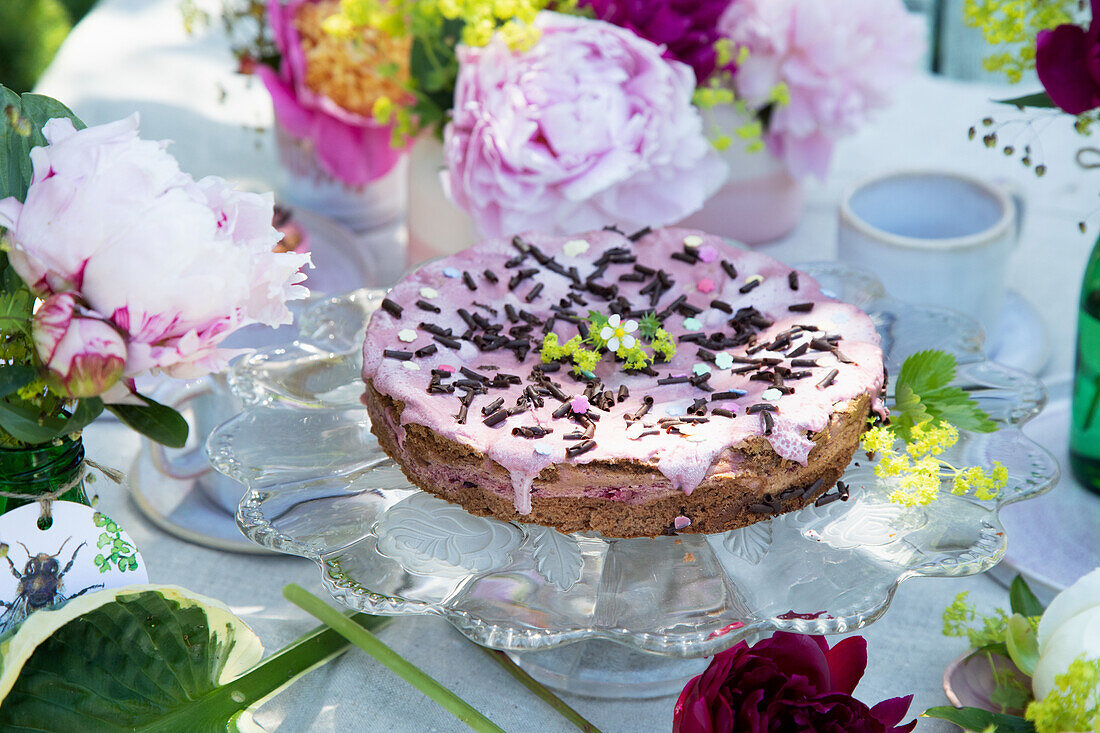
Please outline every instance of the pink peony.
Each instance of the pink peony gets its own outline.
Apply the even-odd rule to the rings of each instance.
[[[237,328],[257,322],[273,326],[292,321],[285,301],[307,297],[300,268],[309,263],[309,255],[271,252],[282,236],[272,227],[273,196],[235,191],[221,178],[209,177],[197,182],[182,172],[162,144],[138,138],[138,117],[77,131],[68,119],[52,119],[42,129],[49,145],[31,150],[33,178],[24,204],[11,197],[0,202],[0,226],[8,229],[11,265],[36,294],[45,299],[60,293],[71,294],[87,318],[108,320],[126,342],[124,377],[156,369],[174,377],[192,378],[222,368],[235,352],[218,349],[218,344]],[[55,339],[43,336],[43,345]]]
[[[50,386],[60,393],[70,397],[79,398],[101,395],[114,385],[122,375],[127,355],[127,348],[122,336],[114,326],[101,317],[90,317],[82,313],[75,295],[67,292],[49,296],[36,312],[32,324],[32,332],[36,353],[46,369]]]
[[[458,48],[460,69],[456,86],[453,120],[445,129],[446,182],[454,201],[471,215],[484,236],[502,236],[533,229],[561,232],[586,231],[609,223],[662,225],[678,221],[699,208],[724,180],[725,168],[703,134],[701,117],[691,103],[696,80],[689,66],[661,58],[662,48],[607,22],[544,12],[534,21],[542,35],[530,51],[514,54],[499,38],[483,48]]]
[[[766,137],[770,147],[797,176],[811,173],[821,178],[825,177],[835,140],[858,129],[870,110],[887,104],[889,93],[911,72],[924,49],[923,22],[906,11],[901,0],[738,0],[732,3],[719,22],[719,29],[737,45],[748,49],[748,56],[733,78],[736,92],[752,106],[766,106],[772,89],[781,82],[787,85],[791,103],[776,107],[770,117]]]
[[[915,720],[905,725],[899,725],[913,697],[889,699],[871,708],[851,696],[867,665],[866,642],[862,637],[848,637],[830,648],[824,637],[778,632],[752,646],[743,641],[715,657],[705,671],[686,685],[674,709],[673,733],[768,733],[775,731],[826,733],[909,733],[917,725]]]
[[[399,160],[404,151],[391,145],[391,127],[343,109],[330,99],[310,89],[305,83],[306,61],[294,20],[299,7],[313,0],[268,0],[266,13],[276,44],[282,57],[278,71],[264,65],[257,65],[255,69],[271,96],[276,120],[295,138],[308,141],[312,145],[320,168],[336,179],[352,187],[362,186],[388,173]]]

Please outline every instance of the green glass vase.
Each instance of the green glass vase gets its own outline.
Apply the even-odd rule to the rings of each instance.
[[[54,491],[74,481],[79,477],[84,458],[84,450],[81,439],[64,438],[55,444],[51,443],[25,448],[0,448],[0,492],[25,494],[27,499],[0,498],[0,514],[34,501],[43,494]],[[61,495],[59,499],[90,505],[81,479],[70,489]]]
[[[1087,262],[1080,298],[1073,393],[1072,419],[1070,437],[1070,466],[1076,480],[1092,492],[1100,494],[1100,239],[1098,239]]]

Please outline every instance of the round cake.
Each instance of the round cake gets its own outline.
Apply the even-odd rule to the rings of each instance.
[[[377,440],[415,485],[480,515],[551,526],[563,532],[598,531],[609,538],[723,532],[816,502],[848,497],[843,483],[830,493],[850,461],[871,414],[883,415],[883,366],[878,334],[866,313],[823,294],[815,280],[766,256],[732,247],[719,238],[696,231],[670,228],[628,235],[612,228],[566,238],[536,234],[492,240],[421,267],[393,288],[367,326],[363,358],[364,399]]]

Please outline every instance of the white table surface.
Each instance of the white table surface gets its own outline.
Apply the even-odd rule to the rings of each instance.
[[[1093,238],[1079,234],[1075,222],[1093,212],[1100,179],[1075,168],[1071,155],[1080,142],[1063,119],[1045,128],[1041,141],[1050,173],[1041,181],[1014,160],[967,140],[966,129],[989,113],[1010,119],[1012,111],[989,102],[1006,90],[921,77],[897,92],[897,104],[839,147],[829,181],[809,184],[807,212],[794,233],[760,251],[790,261],[829,259],[835,255],[835,206],[843,187],[870,174],[899,168],[932,167],[966,171],[1016,182],[1028,198],[1028,212],[1020,245],[1011,262],[1010,285],[1036,307],[1050,336],[1052,354],[1044,376],[1058,376],[1071,371],[1077,288]],[[65,43],[36,90],[63,100],[90,125],[141,112],[143,137],[175,140],[171,150],[193,175],[219,174],[252,187],[278,187],[281,175],[275,160],[270,104],[262,87],[231,74],[233,63],[217,33],[189,38],[183,30],[177,0],[102,0]],[[315,624],[281,597],[281,586],[291,580],[320,593],[317,567],[306,560],[226,554],[180,541],[149,524],[121,491],[100,482],[101,507],[125,526],[144,554],[152,581],[178,584],[225,601],[256,629],[271,651]],[[941,637],[940,613],[958,592],[968,590],[979,607],[1007,606],[1007,593],[990,577],[917,580],[902,584],[887,615],[862,631],[869,643],[870,667],[856,695],[871,705],[886,697],[914,693],[913,713],[946,702],[940,685],[943,668],[964,649],[960,640]],[[257,718],[268,730],[451,731],[465,727],[357,650],[298,682],[263,708]],[[381,638],[510,731],[572,729],[440,619],[399,619],[381,632]],[[605,731],[661,730],[670,727],[674,698],[635,702],[610,702],[567,696],[568,701]],[[100,422],[86,430],[88,455],[103,463],[128,469],[139,442],[116,423]],[[923,719],[917,731],[950,730],[945,723]],[[1035,142],[1021,126],[1017,146]]]

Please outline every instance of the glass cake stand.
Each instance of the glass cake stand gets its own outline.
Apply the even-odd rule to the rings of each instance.
[[[206,450],[213,466],[248,487],[236,519],[245,536],[266,548],[315,560],[327,590],[345,606],[377,615],[440,615],[476,643],[514,653],[517,662],[547,685],[591,696],[642,697],[675,692],[705,665],[701,658],[775,630],[817,634],[845,632],[867,625],[884,613],[900,581],[919,576],[967,576],[988,570],[1004,556],[1007,540],[997,513],[1002,506],[1041,494],[1052,486],[1060,473],[1053,457],[1021,432],[1021,425],[1040,411],[1047,396],[1037,379],[986,360],[980,326],[955,312],[907,305],[886,297],[878,280],[846,266],[833,263],[804,266],[830,293],[867,311],[878,326],[890,374],[896,375],[905,356],[927,347],[948,350],[959,358],[957,385],[968,391],[997,422],[996,433],[964,433],[944,458],[954,465],[989,465],[996,459],[1008,467],[1008,485],[995,502],[945,493],[929,506],[905,508],[887,501],[888,488],[874,476],[872,463],[858,456],[842,479],[852,487],[852,500],[807,508],[724,534],[611,540],[594,533],[565,535],[548,528],[478,517],[411,486],[377,444],[361,402],[360,352],[366,320],[382,299],[382,291],[358,291],[321,302],[301,318],[297,342],[263,350],[236,364],[228,381],[246,409],[211,433]]]

